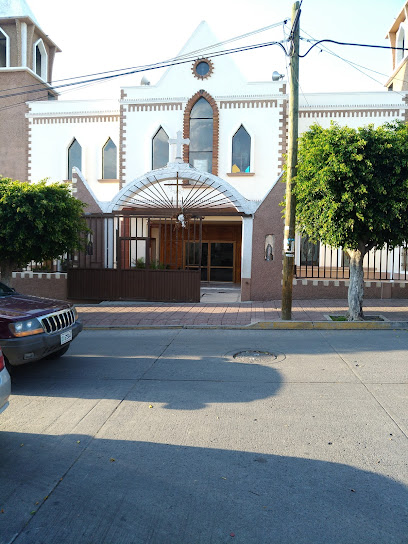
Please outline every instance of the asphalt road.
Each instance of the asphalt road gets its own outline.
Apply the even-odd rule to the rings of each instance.
[[[84,331],[64,358],[20,367],[15,373],[10,407],[0,416],[0,544],[226,544],[406,544],[408,540],[408,398],[407,331],[309,331],[141,330],[137,331]]]

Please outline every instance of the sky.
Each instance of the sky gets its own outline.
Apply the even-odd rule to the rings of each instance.
[[[149,2],[129,0],[72,0],[62,8],[62,4],[53,0],[27,0],[42,29],[63,51],[56,56],[54,67],[54,80],[124,68],[135,67],[175,57],[201,21],[206,20],[220,41],[228,39],[281,22],[280,26],[226,46],[228,48],[283,39],[290,29],[290,20],[285,27],[283,21],[290,18],[293,2],[284,0],[206,0],[204,4],[194,3],[189,0],[156,0]],[[300,19],[301,35],[312,38],[380,45],[389,45],[386,35],[403,6],[402,0],[303,0]],[[316,47],[304,58],[300,59],[300,93],[320,92],[381,91],[392,70],[391,51],[329,44],[323,44],[336,55],[360,65],[358,69],[337,57]],[[287,60],[281,48],[275,45],[232,55],[248,81],[269,81],[274,70],[287,75]],[[119,78],[107,84],[95,84],[78,90],[62,93],[61,99],[102,98],[117,98],[120,86],[139,85],[144,74],[154,85],[164,71],[156,70]],[[305,52],[311,44],[301,41],[301,53]],[[363,68],[369,68],[379,73],[369,72]]]

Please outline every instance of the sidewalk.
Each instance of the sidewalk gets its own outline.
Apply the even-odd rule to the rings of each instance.
[[[160,303],[126,302],[103,302],[99,304],[78,305],[77,308],[85,328],[117,328],[184,327],[211,327],[234,328],[238,327],[267,328],[342,328],[378,328],[382,329],[403,328],[408,329],[408,299],[368,299],[364,301],[364,310],[366,318],[370,316],[381,316],[384,321],[367,321],[354,323],[330,321],[329,315],[344,315],[348,308],[347,300],[325,300],[301,300],[293,301],[292,321],[281,321],[281,301],[251,302]]]

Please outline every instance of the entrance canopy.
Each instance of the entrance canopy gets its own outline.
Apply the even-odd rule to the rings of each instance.
[[[200,171],[185,162],[173,162],[163,168],[154,170],[131,182],[127,183],[111,202],[106,211],[109,213],[122,210],[126,208],[134,208],[152,211],[162,210],[170,215],[178,213],[184,214],[204,214],[209,212],[216,214],[217,210],[221,212],[231,211],[231,214],[252,215],[256,210],[258,203],[246,199],[233,187],[226,181],[210,173]]]

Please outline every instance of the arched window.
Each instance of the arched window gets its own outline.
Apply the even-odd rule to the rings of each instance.
[[[250,171],[251,138],[242,124],[233,137],[232,142],[232,173],[243,172],[249,173]]]
[[[47,78],[47,66],[48,56],[42,39],[40,39],[34,44],[33,59],[33,71],[46,82]]]
[[[164,129],[160,127],[154,136],[152,142],[152,168],[154,169],[161,168],[167,165],[169,161],[169,149],[168,136]]]
[[[8,67],[10,63],[9,39],[9,37],[0,27],[0,67]]]
[[[403,26],[401,25],[398,31],[397,36],[397,40],[396,47],[399,48],[403,48],[399,49],[397,49],[396,53],[396,57],[397,61],[396,64],[398,64],[403,60],[406,55],[406,53],[403,49],[404,49],[405,49],[405,32]]]
[[[113,141],[112,141],[110,137],[103,147],[102,160],[102,179],[117,179],[117,148]]]
[[[190,140],[189,149],[189,162],[196,168],[201,171],[212,172],[213,148],[213,110],[209,102],[204,97],[200,97],[191,110],[190,117],[190,132],[189,136]]]
[[[76,167],[80,170],[82,170],[82,149],[80,145],[76,139],[74,139],[68,149],[68,175],[67,179],[72,179],[72,167]]]

